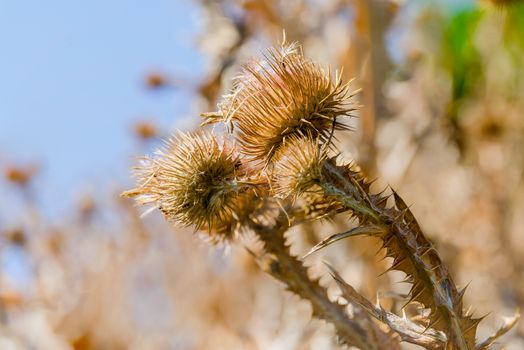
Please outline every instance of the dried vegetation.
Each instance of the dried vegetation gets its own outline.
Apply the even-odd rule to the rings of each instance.
[[[362,349],[492,349],[505,345],[512,350],[524,347],[524,330],[516,315],[501,324],[500,315],[512,315],[524,302],[523,228],[524,178],[523,63],[524,43],[516,28],[523,28],[524,10],[518,1],[484,1],[474,8],[453,12],[420,3],[367,1],[289,2],[248,0],[200,2],[207,29],[199,44],[209,61],[209,72],[195,87],[175,83],[194,80],[151,73],[146,82],[152,89],[171,85],[196,91],[199,110],[205,110],[200,131],[176,134],[137,167],[138,187],[125,193],[163,214],[169,225],[153,213],[143,219],[127,199],[109,203],[89,197],[81,199],[75,219],[53,226],[40,216],[31,194],[34,172],[21,167],[8,167],[4,176],[22,192],[28,215],[16,226],[3,229],[5,255],[22,252],[32,267],[29,281],[22,286],[4,271],[0,293],[1,311],[0,348],[85,349],[340,349],[352,346]],[[253,46],[279,35],[284,27],[288,38],[302,43],[308,58],[297,44],[284,44],[252,59]],[[146,148],[160,129],[144,122],[134,129]],[[202,247],[192,230],[216,245]],[[328,66],[345,66],[344,72],[331,72]],[[282,282],[274,284],[261,270]],[[388,53],[386,40],[397,47]],[[110,225],[105,213],[112,212]]]

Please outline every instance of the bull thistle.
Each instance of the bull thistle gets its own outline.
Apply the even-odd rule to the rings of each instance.
[[[388,195],[371,193],[369,182],[354,164],[338,164],[332,142],[334,132],[350,128],[340,120],[350,116],[356,107],[348,84],[343,84],[339,74],[333,80],[330,72],[303,57],[299,45],[294,44],[268,50],[265,56],[245,65],[241,73],[235,80],[233,89],[219,105],[219,112],[204,113],[204,124],[221,122],[226,124],[232,143],[221,141],[213,134],[182,134],[166,143],[165,147],[138,167],[139,186],[124,195],[135,197],[139,204],[155,203],[168,220],[206,231],[216,241],[234,238],[238,232],[251,231],[261,240],[265,249],[257,258],[264,270],[285,284],[287,289],[311,303],[314,316],[325,320],[333,325],[341,343],[363,349],[400,349],[400,341],[413,343],[428,349],[448,349],[467,350],[488,349],[492,343],[514,325],[518,316],[504,326],[493,336],[481,342],[476,341],[476,329],[480,320],[464,312],[462,299],[464,291],[457,288],[449,272],[432,243],[425,237],[412,213],[398,194],[392,190],[394,205],[388,205]],[[311,278],[300,260],[291,254],[284,234],[290,227],[299,223],[339,212],[345,212],[358,220],[358,226],[348,231],[330,236],[312,249],[312,253],[338,240],[358,235],[372,236],[381,239],[387,256],[393,258],[391,269],[403,271],[412,287],[406,303],[416,302],[428,310],[411,319],[400,317],[370,302],[349,285],[331,268],[331,273],[345,298],[353,307],[353,314],[347,313],[345,307],[329,299],[326,288]]]
[[[352,101],[354,94],[349,88],[349,84],[344,84],[339,73],[333,80],[330,73],[302,56],[299,45],[293,44],[279,49],[269,49],[264,58],[255,60],[244,66],[242,73],[235,79],[233,91],[224,97],[224,101],[219,104],[220,113],[203,114],[207,119],[206,124],[222,121],[232,128],[237,128],[236,137],[243,153],[267,164],[279,149],[291,137],[301,137],[309,135],[328,141],[334,130],[347,130],[348,126],[344,124],[342,118],[349,117],[356,107]]]
[[[139,179],[139,187],[131,191],[127,191],[124,195],[136,197],[139,204],[155,203],[159,209],[169,221],[175,222],[187,226],[193,226],[198,230],[208,230],[210,234],[220,233],[214,238],[229,238],[232,233],[224,229],[230,225],[232,220],[238,220],[239,216],[238,211],[245,207],[242,203],[248,192],[250,185],[246,183],[247,173],[240,160],[239,155],[226,141],[220,142],[214,136],[207,134],[194,135],[180,133],[178,136],[167,141],[164,148],[157,151],[154,157],[144,159],[142,166],[137,169],[137,175]]]

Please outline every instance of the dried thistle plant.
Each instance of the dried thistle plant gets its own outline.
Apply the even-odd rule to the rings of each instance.
[[[193,226],[198,230],[208,230],[210,234],[221,233],[214,238],[220,239],[229,237],[232,232],[226,229],[231,222],[239,220],[239,211],[246,207],[242,200],[249,196],[248,172],[241,162],[238,154],[225,140],[221,142],[211,134],[202,134],[194,135],[182,133],[166,142],[164,149],[158,150],[154,157],[144,159],[142,167],[138,168],[137,174],[140,184],[138,188],[124,193],[129,196],[134,196],[140,204],[155,203],[169,221],[176,222],[186,226]]]
[[[231,127],[237,129],[236,137],[243,153],[267,164],[290,137],[310,135],[328,141],[334,130],[345,130],[349,128],[339,119],[350,116],[356,108],[351,99],[355,92],[351,92],[348,84],[343,84],[340,74],[333,80],[330,73],[303,57],[298,45],[288,45],[279,50],[270,48],[263,59],[257,59],[244,66],[243,71],[235,80],[233,91],[219,104],[220,112],[204,114],[207,123],[222,121]]]
[[[340,341],[344,344],[362,349],[398,349],[402,340],[430,349],[486,349],[513,326],[517,318],[503,326],[495,335],[481,342],[476,341],[477,325],[482,320],[465,313],[462,299],[465,290],[459,290],[434,246],[424,235],[411,211],[395,191],[390,195],[371,192],[370,184],[355,164],[340,164],[332,153],[334,131],[349,129],[338,119],[350,116],[355,107],[348,84],[343,84],[338,76],[333,80],[329,71],[304,58],[297,45],[283,45],[282,49],[270,49],[264,58],[247,64],[235,82],[233,90],[219,105],[220,112],[204,113],[204,124],[222,122],[226,124],[234,141],[230,144],[212,135],[181,135],[167,143],[166,147],[139,169],[139,187],[124,194],[137,198],[139,204],[154,203],[169,220],[207,231],[214,240],[231,239],[244,230],[254,233],[265,246],[262,252],[253,252],[263,269],[286,285],[287,289],[310,302],[314,315],[333,324]],[[405,305],[415,302],[422,306],[418,314],[410,318],[401,317],[370,302],[344,281],[334,269],[329,268],[344,297],[354,311],[349,314],[344,306],[328,298],[326,288],[310,277],[301,260],[291,254],[284,233],[292,226],[310,219],[327,216],[336,212],[345,212],[358,221],[358,226],[348,231],[330,236],[312,249],[311,253],[341,239],[359,235],[373,236],[381,240],[387,256],[394,260],[390,269],[404,272],[412,286]],[[392,194],[394,204],[387,203]]]

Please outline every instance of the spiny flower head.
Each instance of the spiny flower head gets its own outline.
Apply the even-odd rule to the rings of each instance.
[[[328,142],[335,130],[348,129],[347,125],[341,124],[339,118],[350,116],[355,107],[350,98],[355,94],[349,91],[348,84],[343,84],[339,75],[333,79],[330,73],[304,57],[298,45],[291,45],[276,49],[269,49],[263,59],[254,61],[244,66],[242,72],[235,80],[234,88],[219,106],[220,112],[216,114],[206,114],[207,122],[224,121],[232,129],[236,129],[236,137],[243,153],[267,164],[271,162],[273,157],[286,140],[293,137],[302,137],[310,135],[324,142]]]
[[[168,220],[176,222],[186,226],[194,226],[198,229],[207,229],[211,233],[230,235],[224,228],[231,227],[230,221],[234,218],[237,207],[247,194],[249,186],[241,180],[246,175],[239,158],[231,146],[225,142],[219,142],[214,135],[194,135],[180,133],[178,136],[167,141],[164,148],[157,151],[154,157],[145,159],[143,166],[138,169],[139,187],[123,194],[136,197],[138,204],[155,203]]]
[[[276,195],[282,198],[290,197],[295,198],[305,193],[313,191],[315,187],[322,178],[322,171],[324,163],[327,157],[318,140],[311,137],[291,137],[279,150],[275,155],[275,161],[272,173],[272,182],[274,191]]]

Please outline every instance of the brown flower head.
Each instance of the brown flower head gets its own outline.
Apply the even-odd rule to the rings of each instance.
[[[313,191],[315,187],[322,178],[322,171],[323,165],[326,159],[326,154],[322,149],[318,139],[314,139],[310,137],[291,137],[279,150],[275,155],[275,161],[272,173],[273,188],[276,195],[282,198],[290,197],[295,198],[305,193]]]
[[[212,135],[194,135],[181,133],[176,137],[168,140],[164,148],[157,151],[154,157],[145,159],[143,166],[138,169],[139,181],[139,187],[123,194],[135,197],[139,204],[156,203],[167,219],[189,227],[193,225],[198,229],[206,229],[211,233],[218,233],[224,236],[230,234],[224,230],[232,226],[230,221],[236,218],[235,211],[246,195],[249,187],[242,179],[245,175],[240,160],[232,148],[225,142],[220,142]]]
[[[236,78],[233,90],[219,106],[220,110],[218,114],[205,114],[209,122],[224,121],[231,129],[236,128],[236,136],[243,153],[267,164],[271,162],[274,155],[288,138],[295,137],[311,136],[328,143],[334,130],[348,129],[347,125],[340,123],[340,117],[348,117],[356,109],[350,98],[355,95],[349,89],[348,84],[343,84],[339,74],[333,80],[329,72],[303,57],[299,46],[293,44],[277,49],[269,49],[264,58],[245,65],[240,75]]]

